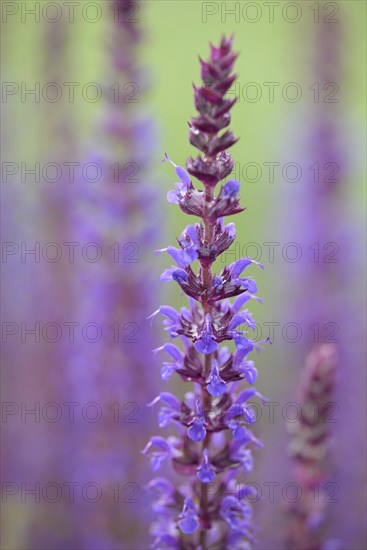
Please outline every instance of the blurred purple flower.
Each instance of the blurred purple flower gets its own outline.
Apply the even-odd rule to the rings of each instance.
[[[325,508],[328,497],[324,489],[330,476],[330,432],[329,421],[332,416],[334,408],[333,397],[336,375],[337,358],[334,344],[319,344],[311,351],[306,360],[297,401],[301,409],[301,413],[296,422],[289,422],[288,426],[291,434],[291,442],[289,446],[289,453],[294,462],[295,478],[300,490],[300,498],[289,506],[289,526],[287,536],[287,547],[291,550],[305,550],[309,548],[321,549],[323,541],[323,534],[320,527],[324,521]],[[316,486],[322,494],[315,498]]]
[[[353,153],[347,143],[343,102],[346,97],[339,93],[337,101],[316,101],[308,116],[307,125],[306,159],[308,167],[291,208],[295,217],[292,224],[292,240],[296,240],[304,254],[302,261],[295,265],[294,280],[298,298],[294,302],[293,319],[298,319],[303,330],[303,337],[298,348],[300,365],[306,355],[303,377],[320,368],[318,383],[321,394],[308,397],[315,405],[324,398],[323,390],[334,405],[336,422],[325,423],[321,415],[317,427],[303,417],[293,427],[291,449],[296,465],[296,475],[306,474],[312,466],[315,473],[335,484],[339,500],[321,510],[304,484],[311,483],[309,479],[303,480],[304,497],[298,510],[294,511],[290,525],[289,547],[298,550],[327,547],[326,539],[329,534],[343,547],[362,548],[367,534],[362,527],[365,508],[361,487],[365,482],[366,474],[363,457],[366,452],[366,441],[360,432],[359,425],[365,418],[365,395],[361,389],[366,383],[365,366],[361,358],[365,355],[361,326],[364,324],[360,291],[350,290],[358,287],[357,277],[360,270],[356,212],[350,212],[348,202],[353,195],[351,161]],[[326,90],[333,83],[340,85],[342,77],[343,18],[336,24],[322,23],[317,27],[315,57],[313,65],[314,77],[321,89]],[[337,375],[328,388],[323,388],[329,378],[324,373],[323,358],[325,354],[334,355],[331,360]],[[305,451],[314,451],[307,466],[298,466]],[[305,440],[307,433],[311,438],[316,431],[321,438],[314,443]],[[342,300],[340,292],[350,289],[347,301]],[[329,439],[333,441],[332,451],[326,461]],[[359,441],[359,451],[355,449],[355,441]],[[297,445],[302,447],[297,453],[295,449]]]
[[[152,427],[151,414],[145,403],[158,386],[152,374],[153,361],[150,350],[157,347],[155,336],[146,320],[158,293],[155,275],[148,258],[159,234],[157,222],[156,197],[149,167],[156,141],[152,121],[143,111],[139,100],[133,103],[126,100],[126,83],[132,83],[141,95],[144,91],[146,77],[138,62],[141,33],[137,24],[131,20],[131,1],[115,0],[113,7],[114,20],[110,27],[110,64],[111,82],[117,82],[119,93],[109,94],[104,106],[102,123],[89,147],[87,159],[98,166],[102,177],[95,184],[81,177],[77,184],[78,193],[73,214],[73,239],[83,244],[92,243],[102,252],[96,262],[81,261],[75,265],[75,317],[81,326],[94,325],[97,332],[96,342],[86,338],[69,358],[69,376],[72,386],[72,399],[83,404],[95,402],[102,412],[102,416],[97,422],[87,424],[80,422],[71,429],[71,468],[74,481],[83,484],[91,481],[101,487],[103,498],[92,506],[81,499],[76,503],[77,532],[81,549],[144,547],[147,534],[140,528],[142,516],[149,518],[150,511],[142,496],[142,489],[146,482],[146,462],[140,451]],[[165,458],[166,449],[157,437],[145,450],[156,469]],[[131,484],[132,497],[126,499],[126,487]],[[120,494],[113,496],[114,486]]]

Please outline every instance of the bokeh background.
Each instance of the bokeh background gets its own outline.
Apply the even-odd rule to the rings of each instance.
[[[337,404],[336,422],[331,424],[330,478],[337,487],[337,500],[327,505],[325,539],[333,539],[337,548],[356,550],[366,548],[365,517],[365,233],[365,178],[366,6],[364,2],[277,2],[272,9],[266,2],[139,1],[129,3],[118,22],[111,2],[2,2],[2,239],[3,243],[2,370],[2,549],[142,549],[150,546],[151,501],[143,488],[151,477],[148,461],[140,452],[151,435],[157,432],[156,411],[145,407],[160,391],[185,391],[177,380],[161,381],[159,362],[150,352],[166,339],[156,321],[151,329],[145,318],[163,303],[179,306],[185,302],[175,287],[158,282],[167,260],[153,251],[173,243],[189,220],[165,199],[176,178],[171,165],[160,164],[165,152],[180,166],[194,152],[188,141],[187,122],[194,113],[192,83],[200,84],[198,56],[207,57],[210,42],[217,43],[222,34],[235,34],[238,82],[230,93],[240,97],[233,111],[233,131],[241,138],[232,151],[246,211],[235,219],[239,245],[227,253],[226,263],[248,254],[266,265],[265,272],[254,273],[264,304],[251,306],[262,332],[257,339],[269,337],[269,323],[274,323],[273,346],[266,346],[257,358],[259,390],[278,404],[274,423],[264,414],[256,428],[266,447],[257,453],[251,480],[261,484],[263,500],[254,504],[260,549],[283,549],[287,520],[287,503],[280,489],[272,502],[264,488],[263,481],[285,484],[294,480],[286,449],[288,438],[283,406],[296,400],[296,389],[306,356],[314,344],[332,342],[339,349],[338,377],[333,401]],[[121,163],[123,174],[119,183],[110,182],[113,163]],[[102,167],[102,176],[93,183],[94,165]],[[124,101],[113,101],[117,82]],[[76,243],[74,262],[67,243]],[[69,163],[75,163],[74,177],[70,178]],[[82,167],[92,162],[87,178]]]

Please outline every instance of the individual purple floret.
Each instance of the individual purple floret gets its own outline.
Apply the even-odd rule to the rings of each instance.
[[[194,387],[181,401],[171,394],[163,393],[150,404],[160,403],[159,425],[175,427],[178,436],[152,437],[143,452],[150,458],[153,470],[170,460],[175,471],[183,476],[183,482],[174,489],[166,482],[155,480],[148,486],[163,489],[155,506],[156,520],[152,528],[155,548],[168,547],[192,550],[224,549],[231,550],[249,548],[254,538],[251,509],[243,477],[252,470],[253,461],[249,446],[262,446],[247,427],[257,420],[249,399],[264,397],[250,387],[240,390],[236,382],[254,384],[257,374],[253,361],[247,358],[256,346],[247,333],[255,329],[256,324],[248,310],[240,310],[257,292],[256,282],[242,275],[245,269],[256,263],[249,258],[242,258],[216,273],[212,269],[217,258],[232,245],[236,233],[234,223],[224,224],[223,218],[243,211],[239,203],[239,182],[233,179],[220,184],[232,172],[233,162],[227,149],[238,140],[228,128],[230,121],[230,110],[236,101],[226,99],[225,95],[235,80],[232,70],[237,54],[232,51],[232,38],[223,38],[218,48],[212,46],[209,62],[201,61],[203,87],[193,89],[198,114],[190,123],[189,140],[201,153],[195,158],[189,158],[186,170],[178,166],[166,155],[164,160],[173,163],[179,181],[168,195],[168,201],[179,206],[183,212],[201,218],[201,222],[189,224],[178,239],[179,248],[169,246],[159,251],[167,253],[177,265],[166,270],[160,279],[175,282],[188,297],[190,306],[177,311],[169,305],[162,306],[149,317],[163,314],[163,326],[179,345],[168,343],[153,351],[157,353],[164,352],[170,359],[162,364],[162,379],[166,380],[175,372],[185,381],[194,383]],[[222,344],[226,341],[234,341],[233,352]],[[197,189],[194,178],[202,184]],[[236,297],[232,304],[230,297]]]

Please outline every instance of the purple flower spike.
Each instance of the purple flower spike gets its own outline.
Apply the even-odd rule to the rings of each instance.
[[[212,465],[210,464],[209,459],[209,454],[207,449],[204,449],[203,454],[202,462],[198,468],[198,472],[197,475],[201,482],[204,483],[209,483],[215,480],[215,471]]]
[[[219,367],[217,361],[213,361],[211,372],[208,381],[207,389],[210,394],[215,397],[222,395],[226,391],[227,387],[226,383],[221,378],[219,374]]]
[[[194,99],[198,114],[189,123],[189,141],[199,152],[198,156],[188,159],[186,165],[188,173],[165,156],[165,160],[173,165],[180,180],[167,195],[168,201],[178,205],[183,212],[201,219],[188,224],[177,240],[180,248],[170,246],[164,249],[175,260],[177,267],[167,268],[161,277],[162,281],[176,281],[188,299],[188,305],[181,308],[179,313],[168,306],[161,307],[154,315],[161,313],[167,318],[163,323],[172,338],[179,337],[184,345],[184,353],[169,343],[155,351],[166,351],[173,360],[163,363],[162,378],[167,379],[174,373],[187,383],[195,383],[192,391],[187,392],[182,402],[169,394],[161,394],[158,399],[163,403],[159,413],[159,425],[177,429],[178,437],[169,450],[159,449],[156,461],[160,463],[169,455],[175,472],[185,476],[186,485],[175,484],[177,489],[166,505],[159,499],[155,508],[161,519],[156,534],[155,545],[202,550],[225,548],[229,550],[247,550],[254,539],[250,503],[241,501],[242,493],[223,500],[208,493],[208,484],[216,479],[227,495],[233,493],[237,476],[252,471],[252,455],[248,446],[262,446],[248,428],[256,421],[256,414],[247,401],[252,397],[264,399],[252,386],[258,374],[253,361],[247,360],[247,355],[260,346],[245,336],[247,330],[257,328],[249,310],[240,311],[250,299],[261,300],[253,295],[258,289],[250,277],[242,278],[242,272],[253,265],[262,266],[249,258],[242,258],[215,274],[213,268],[218,259],[235,242],[236,230],[234,223],[225,224],[223,217],[244,212],[239,203],[240,183],[234,179],[226,180],[233,168],[233,160],[227,150],[238,140],[229,128],[234,99],[227,99],[226,95],[236,78],[232,71],[236,55],[232,50],[232,38],[223,38],[218,47],[212,47],[209,62],[201,61],[203,87],[194,87]],[[223,341],[234,341],[236,350],[231,353]],[[195,495],[199,502],[197,506],[189,495]],[[240,325],[245,325],[246,331],[239,330]]]
[[[198,529],[199,525],[197,510],[191,498],[187,497],[185,501],[183,509],[178,524],[180,529],[184,534],[189,535],[194,533]]]

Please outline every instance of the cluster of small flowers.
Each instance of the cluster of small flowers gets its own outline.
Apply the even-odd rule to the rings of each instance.
[[[252,471],[251,445],[259,448],[262,444],[247,427],[257,421],[249,400],[255,397],[265,400],[252,386],[257,379],[257,370],[248,356],[257,346],[248,336],[248,329],[254,329],[256,324],[248,310],[240,311],[252,298],[258,300],[256,283],[249,277],[242,277],[243,271],[253,264],[264,267],[249,258],[242,258],[221,270],[219,274],[212,273],[212,264],[234,241],[236,232],[234,223],[224,224],[223,217],[244,211],[239,204],[239,181],[226,180],[215,197],[214,190],[218,183],[231,174],[233,160],[226,150],[237,141],[230,130],[217,134],[230,123],[230,110],[235,102],[224,97],[236,77],[231,71],[237,55],[232,51],[232,39],[223,38],[218,48],[211,46],[211,57],[207,63],[201,60],[203,87],[195,89],[195,105],[200,114],[190,123],[190,142],[204,154],[187,161],[187,171],[166,158],[174,165],[179,181],[168,195],[168,201],[179,206],[183,212],[202,218],[202,222],[187,226],[178,240],[179,248],[170,246],[159,251],[168,253],[177,265],[166,270],[160,278],[164,281],[175,281],[188,297],[190,307],[182,307],[179,312],[169,305],[162,306],[150,316],[160,314],[165,317],[163,323],[171,338],[179,339],[183,349],[169,342],[154,351],[164,352],[171,358],[163,363],[161,377],[167,381],[175,371],[185,382],[194,382],[194,391],[187,392],[182,401],[171,393],[163,392],[151,402],[150,407],[160,402],[159,427],[174,426],[176,431],[166,439],[160,436],[152,437],[143,451],[149,458],[153,470],[157,471],[165,461],[171,461],[175,471],[186,478],[186,482],[177,487],[166,479],[156,478],[150,482],[149,488],[159,496],[154,506],[156,520],[152,527],[155,548],[167,543],[170,548],[189,549],[248,549],[254,537],[251,506],[245,497],[246,486],[236,490],[237,475]],[[235,352],[219,344],[232,339],[235,345]],[[198,179],[204,185],[202,190],[195,188],[190,175]],[[236,382],[247,381],[247,387],[240,390]],[[191,265],[198,261],[197,274]]]

